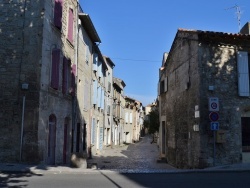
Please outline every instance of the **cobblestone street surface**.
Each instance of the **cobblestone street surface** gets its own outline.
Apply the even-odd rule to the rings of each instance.
[[[109,147],[104,150],[102,154],[98,155],[93,153],[93,159],[88,160],[88,164],[96,165],[97,169],[104,169],[124,171],[129,171],[147,172],[167,170],[174,170],[175,168],[171,166],[164,162],[156,162],[159,158],[159,149],[156,143],[151,144],[152,138],[151,136],[146,136],[141,138],[139,142],[121,146]]]

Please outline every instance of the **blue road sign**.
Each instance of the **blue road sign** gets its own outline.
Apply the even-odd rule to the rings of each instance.
[[[211,130],[215,131],[219,130],[219,122],[211,122],[210,124]]]
[[[210,120],[214,122],[218,121],[219,117],[219,114],[216,112],[211,112],[209,115]]]

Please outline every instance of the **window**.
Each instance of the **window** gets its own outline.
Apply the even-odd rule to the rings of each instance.
[[[69,10],[68,21],[68,39],[71,43],[72,45],[73,43],[73,30],[74,20],[73,9],[70,8]]]
[[[125,122],[128,123],[129,122],[128,119],[128,112],[126,112],[125,115]]]
[[[248,52],[239,51],[237,55],[237,59],[238,73],[238,90],[239,96],[249,96],[249,56]]]
[[[71,70],[71,84],[70,93],[73,97],[75,94],[75,82],[76,70],[76,66],[77,65],[73,64]]]
[[[110,105],[107,105],[107,114],[109,117],[110,113]]]
[[[164,93],[164,92],[168,91],[168,78],[166,77],[165,76],[164,80],[161,80],[158,86],[158,91],[159,95]]]
[[[68,94],[70,88],[70,84],[71,68],[71,60],[70,60],[65,57],[63,59],[63,71],[62,86],[62,93],[64,94]]]
[[[93,105],[97,104],[97,81],[95,80],[93,80],[93,93],[92,97]]]
[[[129,119],[130,117],[130,123],[134,123],[132,121],[132,113],[128,114],[130,115]]]
[[[59,74],[60,58],[60,50],[58,49],[53,49],[52,54],[52,64],[51,79],[51,86],[53,89],[58,90],[59,88]]]
[[[95,52],[93,62],[93,71],[96,72],[97,72],[97,66],[98,62],[97,64],[98,60],[98,56]]]
[[[62,10],[63,0],[55,0],[54,11],[54,24],[57,28],[61,29],[62,25]]]

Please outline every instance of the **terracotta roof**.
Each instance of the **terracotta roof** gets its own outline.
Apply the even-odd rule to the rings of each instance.
[[[178,32],[190,32],[207,35],[212,36],[228,37],[232,37],[230,38],[234,37],[235,39],[235,37],[240,38],[250,38],[250,35],[249,34],[233,33],[220,32],[212,31],[208,31],[200,30],[188,29],[180,28],[179,27]]]

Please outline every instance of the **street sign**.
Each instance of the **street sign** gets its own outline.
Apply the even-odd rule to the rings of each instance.
[[[219,114],[216,112],[211,112],[209,115],[210,120],[213,122],[214,122],[218,121],[219,117]]]
[[[210,125],[211,130],[215,131],[219,130],[219,122],[211,122]]]
[[[219,111],[219,99],[216,97],[210,97],[209,100],[209,111]]]

